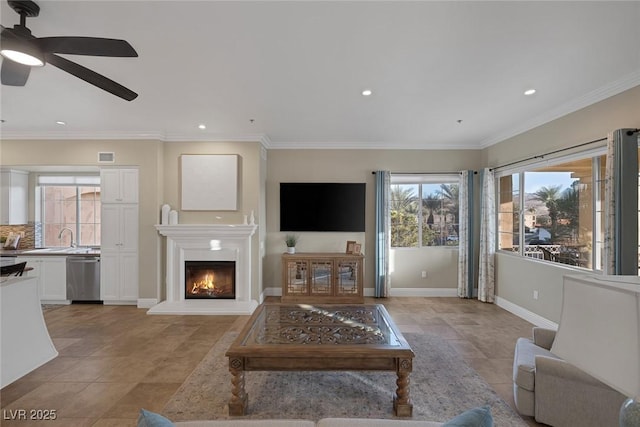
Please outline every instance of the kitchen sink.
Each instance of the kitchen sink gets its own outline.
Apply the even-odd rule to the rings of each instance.
[[[88,247],[82,247],[78,248],[68,247],[50,247],[48,248],[42,248],[24,251],[24,253],[35,253],[33,254],[42,253],[52,253],[73,254],[79,254],[88,253],[99,249],[100,248]]]

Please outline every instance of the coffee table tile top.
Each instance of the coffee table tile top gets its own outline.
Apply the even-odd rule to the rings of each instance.
[[[323,305],[291,304],[289,305],[266,305],[256,319],[251,330],[242,342],[240,346],[257,345],[287,344],[296,345],[371,345],[402,346],[401,342],[394,330],[388,323],[387,318],[383,313],[384,307],[380,305]]]

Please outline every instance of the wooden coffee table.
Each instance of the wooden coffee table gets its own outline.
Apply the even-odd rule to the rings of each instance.
[[[409,394],[409,376],[412,370],[413,352],[384,307],[378,304],[361,305],[327,304],[318,305],[265,303],[259,306],[226,353],[229,360],[229,369],[232,375],[232,394],[229,404],[229,415],[244,415],[248,405],[248,396],[245,390],[245,371],[393,371],[397,373],[396,394],[393,400],[395,416],[412,417],[412,407]]]

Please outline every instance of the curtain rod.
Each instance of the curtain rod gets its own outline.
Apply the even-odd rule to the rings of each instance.
[[[636,129],[634,130],[630,130],[626,132],[628,136],[630,136],[634,134],[635,133],[636,133],[640,132],[640,129]]]
[[[606,137],[602,138],[579,144],[573,146],[560,149],[556,150],[543,154],[534,156],[495,167],[489,169],[490,171],[494,171],[497,169],[537,159],[542,159],[547,156],[570,150],[599,142],[606,141],[607,139]],[[628,134],[631,135],[631,133]]]
[[[459,171],[454,171],[452,172],[389,172],[390,174],[395,175],[444,175],[457,174],[461,174],[461,172]],[[370,173],[375,174],[376,172],[377,171],[373,171]],[[477,174],[477,171],[473,171],[474,174]]]

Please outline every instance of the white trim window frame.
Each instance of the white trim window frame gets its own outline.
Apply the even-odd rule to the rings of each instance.
[[[36,183],[35,200],[37,208],[35,218],[42,226],[41,232],[38,237],[37,246],[60,246],[63,239],[56,239],[60,232],[65,228],[71,229],[73,233],[73,239],[70,234],[63,236],[64,242],[69,244],[73,243],[82,246],[100,246],[100,223],[95,221],[100,219],[100,176],[96,174],[76,174],[63,173],[59,174],[40,174],[36,176]],[[81,188],[92,188],[97,188],[97,195],[89,203],[93,203],[93,221],[88,223],[82,222],[87,213],[83,210],[82,206],[85,202],[82,197]],[[74,195],[69,195],[71,201],[55,200],[47,200],[45,190],[49,187],[65,187],[74,190]],[[70,223],[65,221],[60,206],[53,208],[52,203],[57,205],[61,203],[69,205],[75,203],[73,217],[74,221]],[[59,211],[53,215],[59,217],[59,221],[45,222],[51,215],[47,215],[47,209],[55,209]],[[88,243],[83,230],[86,227],[93,230],[93,239]],[[53,232],[54,238],[47,238],[47,234]],[[54,227],[57,232],[53,231]]]
[[[598,271],[602,270],[603,238],[603,218],[604,192],[603,187],[606,147],[600,147],[592,149],[529,163],[495,172],[496,192],[496,247],[498,251],[549,262],[559,262],[567,266]],[[530,224],[539,225],[539,219],[536,214],[528,213],[527,198],[528,180],[534,181],[534,172],[552,171],[556,168],[561,169],[563,165],[578,161],[590,164],[589,179],[582,184],[590,187],[591,197],[588,203],[591,224],[584,237],[575,245],[556,244],[547,232],[543,233],[544,227],[535,227],[538,232],[537,238],[532,237]],[[508,200],[503,204],[502,199],[506,194],[506,182],[501,179],[508,176],[518,176],[517,200]],[[508,215],[512,214],[513,222],[517,217],[518,225],[517,234],[512,230],[514,238],[511,242],[507,242],[510,231],[504,227],[509,224]],[[570,253],[568,259],[565,254],[573,246],[585,248],[583,257],[578,253]],[[557,183],[549,183],[538,196],[553,187],[557,187]],[[552,250],[551,255],[547,254],[551,259],[547,258],[541,248],[548,248]],[[510,203],[516,207],[511,211],[504,210]],[[548,224],[554,225],[549,218],[545,218]],[[563,226],[564,218],[559,221]],[[545,215],[549,216],[549,207]],[[517,242],[526,242],[522,246]],[[512,196],[516,194],[512,189]],[[576,177],[580,178],[576,171]],[[581,203],[582,208],[586,205]],[[544,204],[542,200],[537,201]]]
[[[460,174],[443,173],[439,174],[426,173],[424,174],[392,173],[390,179],[391,192],[390,197],[391,234],[392,238],[391,248],[395,249],[406,250],[429,247],[458,248],[457,228],[459,224],[459,209],[455,212],[446,212],[441,205],[440,208],[425,206],[428,202],[424,199],[437,191],[440,199],[427,199],[441,202],[445,195],[441,193],[443,183],[455,194],[448,194],[447,199],[454,203],[454,209],[459,206],[459,198]],[[407,198],[404,203],[413,205],[411,214],[415,216],[415,223],[409,219],[410,223],[407,227],[417,227],[417,236],[411,239],[415,244],[407,245],[394,245],[394,223],[393,212],[398,193],[397,186],[415,186],[415,194],[404,194]],[[435,227],[440,232],[435,232],[436,236],[425,236],[425,226],[431,228]],[[429,192],[424,191],[426,187],[437,185],[440,189]],[[439,229],[444,226],[444,230]],[[443,224],[434,224],[438,222]]]

